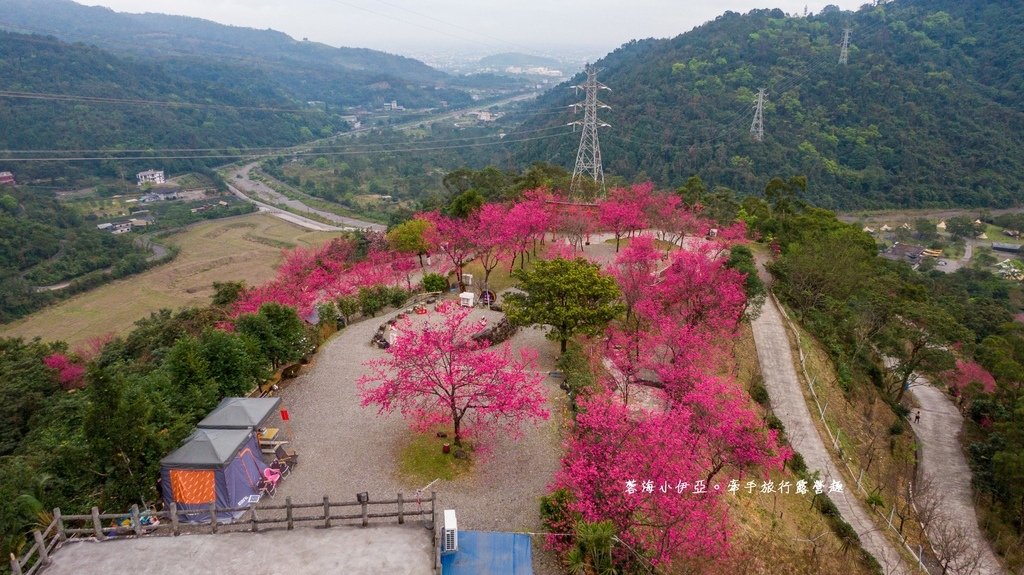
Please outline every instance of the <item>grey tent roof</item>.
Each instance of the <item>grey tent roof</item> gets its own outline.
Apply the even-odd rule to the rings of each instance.
[[[199,428],[241,429],[261,426],[264,421],[277,409],[281,402],[280,398],[275,397],[269,398],[248,398],[231,397],[223,399],[219,405],[206,417],[197,424]]]
[[[206,468],[223,466],[232,461],[237,452],[245,445],[251,436],[253,430],[248,429],[198,429],[176,450],[161,460],[161,465],[172,467],[183,467]]]

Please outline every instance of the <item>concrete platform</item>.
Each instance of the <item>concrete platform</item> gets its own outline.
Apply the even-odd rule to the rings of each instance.
[[[52,564],[44,570],[44,575],[112,575],[121,574],[144,575],[275,575],[335,574],[356,575],[433,575],[432,533],[422,526],[336,527],[329,529],[301,528],[291,531],[277,531],[258,533],[241,532],[217,534],[145,537],[137,539],[68,542],[52,555]]]

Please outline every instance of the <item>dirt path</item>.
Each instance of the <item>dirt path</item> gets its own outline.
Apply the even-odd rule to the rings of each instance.
[[[927,384],[911,386],[910,392],[921,407],[921,420],[912,425],[921,447],[920,471],[924,479],[940,490],[942,499],[939,517],[931,522],[928,529],[929,537],[936,546],[935,552],[941,555],[945,546],[957,547],[961,555],[951,560],[950,573],[993,575],[1005,573],[979,527],[972,499],[971,473],[964,456],[959,440],[963,425],[963,418],[948,397],[938,388]],[[946,540],[952,537],[969,539],[970,545],[964,546]]]
[[[751,323],[760,364],[773,412],[783,423],[793,448],[803,456],[809,470],[820,472],[827,485],[831,479],[843,480],[813,423],[801,389],[783,319],[773,300],[769,298],[763,306],[760,316]],[[845,491],[841,494],[834,493],[830,496],[843,517],[857,533],[864,548],[876,558],[886,575],[904,575],[910,572],[897,551],[883,535],[869,514],[856,498]],[[763,276],[768,273],[761,269]]]

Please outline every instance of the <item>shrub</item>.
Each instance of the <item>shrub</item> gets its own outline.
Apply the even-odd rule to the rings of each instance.
[[[828,518],[839,518],[840,516],[839,511],[831,499],[824,495],[817,495],[814,499],[814,507],[824,516]]]
[[[352,316],[360,310],[360,302],[357,296],[349,295],[338,297],[336,302],[337,308],[339,312],[345,320],[346,325],[350,320]]]
[[[396,308],[400,307],[408,300],[410,293],[399,287],[393,287],[389,288],[385,288],[387,291],[387,299],[391,306]]]
[[[799,476],[803,476],[807,471],[806,463],[802,455],[795,450],[789,460],[789,465],[793,472]]]
[[[430,292],[440,292],[448,289],[448,282],[446,278],[436,273],[428,273],[423,278],[422,283],[425,291]]]
[[[765,386],[759,381],[757,381],[751,385],[749,392],[753,400],[759,404],[766,407],[769,405],[769,395]]]
[[[781,433],[780,434],[785,432],[784,424],[773,414],[769,414],[766,419],[766,423],[769,429],[773,429]]]
[[[371,317],[383,309],[388,303],[388,297],[387,288],[383,286],[374,286],[370,287],[360,287],[357,297],[361,314],[366,317]]]
[[[897,420],[897,421],[890,425],[888,430],[890,435],[896,436],[900,435],[904,433],[905,429],[901,420]]]

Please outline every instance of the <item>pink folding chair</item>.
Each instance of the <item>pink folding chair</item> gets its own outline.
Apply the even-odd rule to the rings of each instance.
[[[273,495],[276,491],[277,485],[281,478],[281,474],[278,470],[268,467],[263,470],[264,481],[267,486],[267,494]]]

